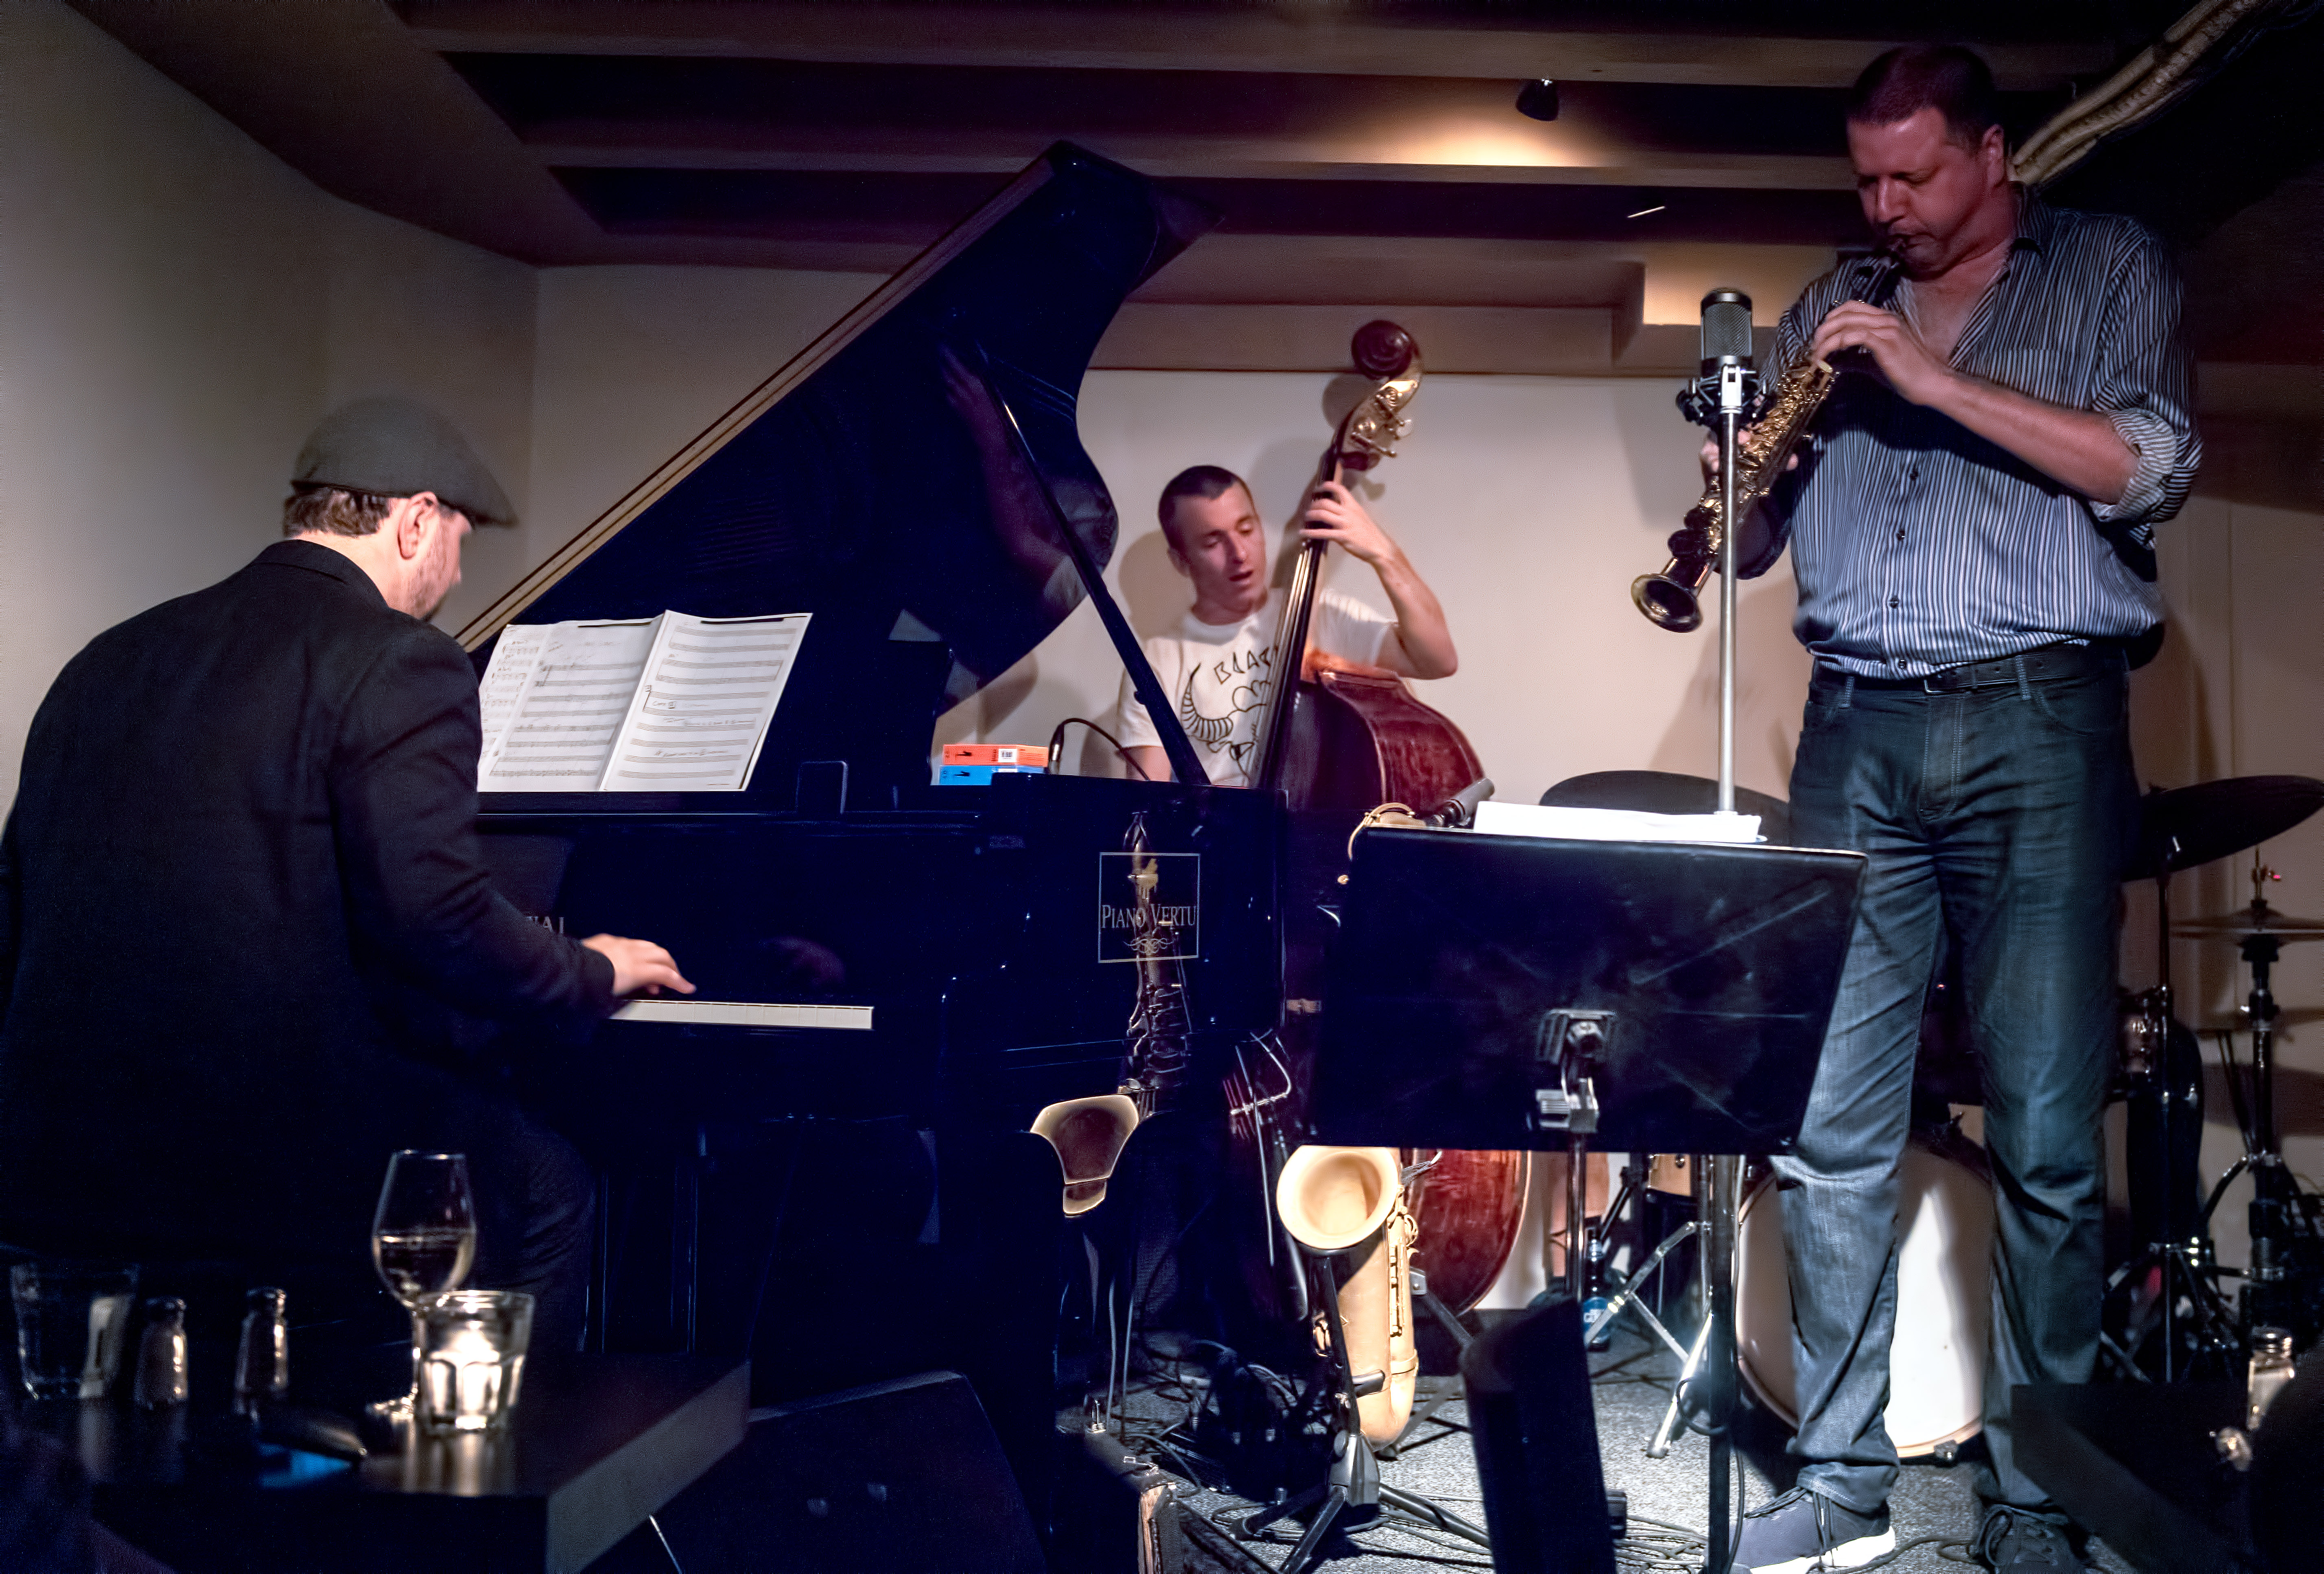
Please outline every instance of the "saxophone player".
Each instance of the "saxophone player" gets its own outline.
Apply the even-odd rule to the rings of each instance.
[[[1899,1468],[1883,1422],[1896,1285],[1895,1208],[1919,1022],[1941,934],[1955,937],[1980,1045],[1997,1224],[1978,1559],[1995,1570],[2080,1569],[2078,1533],[2025,1471],[2008,1409],[2012,1384],[2089,1381],[2098,1351],[2103,1185],[2099,1129],[2113,1020],[2118,881],[2135,833],[2137,798],[2125,726],[2127,655],[2160,624],[2151,531],[2183,503],[2198,459],[2177,284],[2158,240],[2133,221],[2056,210],[2013,182],[1987,67],[1966,49],[1918,46],[1884,53],[1856,83],[1846,129],[1863,210],[1880,247],[1814,281],[1781,322],[1775,361],[1843,354],[1852,364],[1821,413],[1818,453],[1784,480],[1738,539],[1746,573],[1763,571],[1788,544],[1800,594],[1794,629],[1816,658],[1790,790],[1795,841],[1868,854],[1863,901],[1797,1151],[1776,1160],[1791,1254],[1801,1404],[1798,1487],[1745,1518],[1734,1566],[1760,1574],[1858,1568],[1894,1549],[1886,1501]]]

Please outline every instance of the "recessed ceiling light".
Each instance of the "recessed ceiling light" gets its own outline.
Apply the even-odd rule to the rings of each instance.
[[[1528,117],[1541,121],[1553,121],[1558,117],[1560,106],[1555,81],[1544,78],[1526,82],[1520,86],[1516,99],[1516,107]]]
[[[1627,217],[1633,219],[1665,211],[1666,205],[1657,205],[1628,215]]]

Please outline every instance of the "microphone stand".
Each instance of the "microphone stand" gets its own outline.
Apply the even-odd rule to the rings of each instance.
[[[1693,1164],[1701,1243],[1699,1299],[1702,1321],[1650,1455],[1659,1457],[1683,1414],[1697,1400],[1710,1445],[1706,1574],[1729,1574],[1732,1560],[1732,1413],[1738,1388],[1734,1318],[1735,1257],[1742,1172],[1739,1155],[1695,1155]],[[1743,522],[1738,518],[1738,455],[1742,419],[1758,381],[1749,364],[1749,299],[1738,291],[1718,290],[1704,298],[1705,350],[1698,382],[1680,395],[1681,409],[1692,419],[1711,427],[1717,435],[1720,500],[1718,758],[1717,813],[1736,814],[1735,748],[1738,538]],[[1711,313],[1723,308],[1728,336],[1740,327],[1741,343],[1714,345]]]
[[[1707,1183],[1708,1224],[1701,1261],[1708,1287],[1707,1326],[1710,1330],[1706,1425],[1710,1434],[1709,1515],[1706,1574],[1729,1574],[1733,1552],[1729,1508],[1732,1461],[1731,1421],[1737,1382],[1734,1308],[1735,1252],[1741,1164],[1738,1155],[1721,1154],[1696,1171],[1699,1188]],[[1738,574],[1738,543],[1742,523],[1737,515],[1739,428],[1746,398],[1746,369],[1737,361],[1723,358],[1719,370],[1720,456],[1723,528],[1720,552],[1720,689],[1718,814],[1734,815]]]

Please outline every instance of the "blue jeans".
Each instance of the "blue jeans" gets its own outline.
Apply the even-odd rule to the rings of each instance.
[[[1790,790],[1794,842],[1868,854],[1861,905],[1797,1150],[1776,1162],[1790,1258],[1800,1423],[1791,1451],[1806,1461],[1799,1483],[1860,1513],[1878,1509],[1897,1477],[1897,1454],[1884,1427],[1896,1294],[1896,1205],[1921,1017],[1941,936],[1956,948],[1984,1082],[1985,1133],[1996,1193],[1991,1353],[1985,1378],[1985,1428],[1992,1461],[1978,1485],[1987,1501],[2048,1510],[2049,1496],[2018,1468],[2008,1418],[2011,1385],[2089,1380],[2096,1362],[2102,1289],[2102,1114],[2114,1036],[2120,876],[2134,844],[2139,803],[2126,741],[2126,679],[2119,656],[2094,652],[2082,670],[2036,682],[2015,662],[2014,681],[1955,693],[1871,686],[1820,666],[1812,681]]]

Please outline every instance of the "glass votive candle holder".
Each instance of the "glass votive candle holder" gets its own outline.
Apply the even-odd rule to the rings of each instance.
[[[518,1399],[535,1303],[532,1295],[520,1292],[456,1291],[440,1296],[423,1307],[418,1317],[418,1424],[423,1431],[436,1434],[500,1430],[504,1426]]]
[[[10,1271],[11,1291],[17,1326],[19,1367],[28,1396],[36,1400],[106,1397],[111,1391],[120,1369],[126,1332],[136,1301],[140,1270],[134,1265],[105,1265],[79,1262],[35,1262],[14,1265]]]

